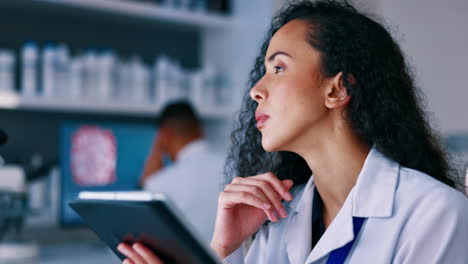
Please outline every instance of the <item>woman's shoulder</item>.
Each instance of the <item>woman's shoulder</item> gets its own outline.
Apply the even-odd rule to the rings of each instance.
[[[396,195],[397,203],[405,205],[410,208],[414,209],[418,211],[430,210],[433,212],[437,210],[452,211],[457,214],[463,215],[468,221],[468,197],[463,193],[420,171],[404,167],[400,167],[399,179],[396,191]]]

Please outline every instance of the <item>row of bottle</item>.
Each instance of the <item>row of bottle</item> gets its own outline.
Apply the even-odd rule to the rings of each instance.
[[[197,105],[225,105],[229,103],[229,84],[227,79],[211,65],[206,65],[200,69],[190,71],[182,68],[177,62],[165,55],[158,56],[155,60],[154,65],[145,65],[139,57],[135,56],[126,61],[121,60],[117,54],[110,50],[101,51],[89,50],[80,55],[72,56],[66,44],[48,44],[41,50],[34,42],[29,42],[22,46],[20,68],[20,88],[17,92],[15,86],[15,66],[16,62],[14,52],[9,50],[0,50],[0,89],[19,93],[24,97],[31,98],[68,99],[106,102],[111,101],[120,101],[130,103],[152,103],[163,104],[169,101],[179,99],[190,99]]]
[[[229,14],[231,11],[231,0],[132,0],[138,2],[147,2],[154,3],[160,6],[164,7],[190,11],[193,12],[203,12],[218,13]]]

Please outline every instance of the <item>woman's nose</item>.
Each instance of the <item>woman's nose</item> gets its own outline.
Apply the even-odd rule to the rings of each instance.
[[[258,84],[260,84],[260,80],[251,90],[250,93],[250,97],[255,101],[258,103],[265,100],[266,98],[266,94],[264,89]]]

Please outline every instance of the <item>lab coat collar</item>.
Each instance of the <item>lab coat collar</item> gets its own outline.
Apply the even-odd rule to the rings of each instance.
[[[291,264],[296,264],[311,263],[325,256],[335,249],[342,247],[354,238],[353,227],[353,216],[370,218],[371,217],[390,217],[392,213],[395,193],[398,177],[399,165],[387,158],[373,147],[366,158],[364,165],[358,177],[357,183],[352,189],[339,212],[311,253],[311,229],[313,190],[315,187],[313,175],[309,180],[303,190],[302,195],[288,204],[291,218],[289,222],[289,231],[286,236],[286,244],[288,256]]]
[[[312,214],[312,203],[314,194],[313,190],[315,186],[312,175],[308,182],[304,188],[299,188],[291,191],[293,197],[298,197],[287,204],[288,212],[290,219],[287,224],[290,226],[285,228],[290,231],[286,233],[285,241],[286,243],[286,248],[290,264],[303,264],[311,250]]]
[[[353,216],[370,218],[371,217],[391,217],[393,210],[396,187],[397,187],[400,165],[397,163],[387,158],[374,147],[373,147],[368,155],[354,188],[354,194],[352,197],[352,202]]]
[[[294,214],[296,214],[302,210],[304,206],[308,206],[308,197],[304,197],[304,196],[308,196],[303,194],[307,192],[312,192],[312,194],[315,187],[314,178],[313,174],[305,185],[303,184],[293,188],[291,192],[293,196],[298,198],[291,201],[285,203],[285,206],[289,208],[289,212],[290,211]],[[312,197],[313,199],[313,194]]]

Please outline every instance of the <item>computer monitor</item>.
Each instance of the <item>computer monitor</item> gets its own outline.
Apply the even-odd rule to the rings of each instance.
[[[59,207],[59,222],[62,227],[82,226],[81,218],[67,205],[69,201],[75,199],[80,191],[125,191],[138,189],[138,183],[147,157],[150,151],[157,127],[152,124],[108,122],[69,121],[61,123],[60,132],[60,148],[61,184]]]

